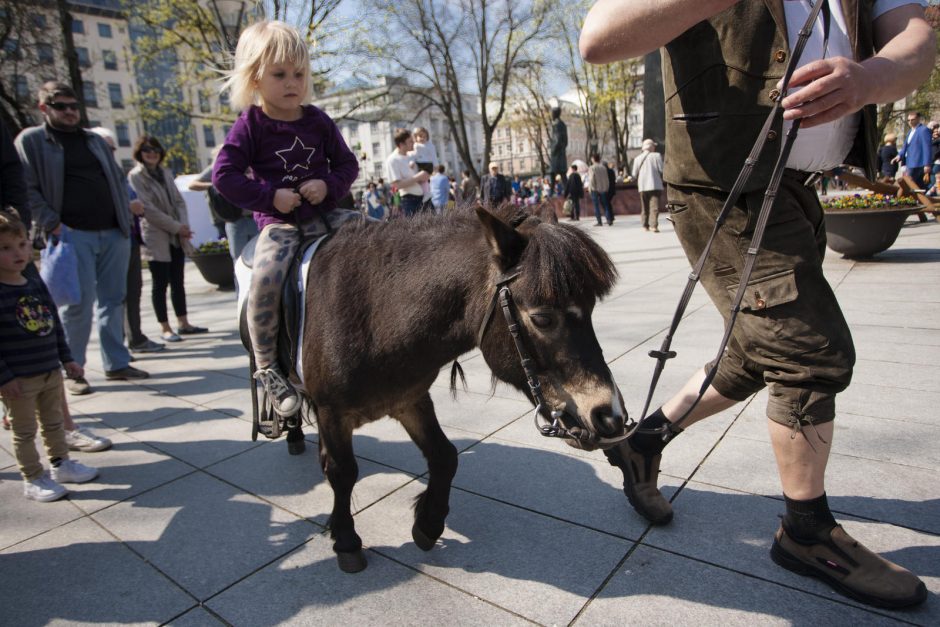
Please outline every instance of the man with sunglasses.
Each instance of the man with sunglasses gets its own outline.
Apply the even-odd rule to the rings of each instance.
[[[149,374],[129,365],[130,355],[123,342],[123,315],[130,250],[129,238],[131,217],[124,175],[110,153],[109,147],[101,137],[80,127],[79,104],[74,91],[67,84],[51,81],[41,85],[38,101],[45,123],[21,131],[15,142],[26,175],[29,200],[36,228],[47,237],[61,237],[65,231],[77,254],[82,298],[78,304],[63,306],[60,311],[66,338],[76,362],[83,366],[93,318],[96,317],[103,365],[109,380],[144,379]],[[69,392],[76,395],[87,394],[92,389],[83,377],[65,381]]]

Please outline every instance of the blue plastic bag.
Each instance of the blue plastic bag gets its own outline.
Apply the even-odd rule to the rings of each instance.
[[[79,304],[81,298],[77,255],[73,245],[68,240],[68,230],[63,226],[60,238],[49,234],[46,244],[40,255],[40,274],[48,289],[57,307]]]

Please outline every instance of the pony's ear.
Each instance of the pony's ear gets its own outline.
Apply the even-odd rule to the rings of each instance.
[[[509,225],[485,209],[479,206],[475,209],[478,219],[482,222],[484,234],[493,251],[494,255],[500,264],[502,270],[506,270],[517,264],[526,244],[525,238]]]

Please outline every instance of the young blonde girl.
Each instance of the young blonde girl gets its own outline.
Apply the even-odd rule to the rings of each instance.
[[[252,211],[260,232],[248,296],[247,324],[257,368],[255,377],[263,383],[277,413],[287,417],[299,410],[299,399],[277,364],[277,338],[281,290],[291,261],[302,237],[320,235],[349,220],[361,219],[361,213],[336,208],[337,201],[345,196],[358,174],[358,163],[331,117],[308,102],[310,89],[310,63],[308,46],[297,30],[281,21],[262,21],[244,30],[237,44],[233,68],[226,82],[233,105],[243,110],[228,135],[215,162],[212,181],[219,192],[235,205]]]

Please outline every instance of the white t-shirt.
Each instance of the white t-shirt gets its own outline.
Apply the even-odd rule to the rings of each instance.
[[[787,162],[787,167],[805,171],[827,170],[841,165],[850,151],[860,123],[861,113],[855,113],[835,121],[810,128],[800,128]],[[853,58],[840,0],[828,0],[831,17],[827,58],[838,56]],[[807,0],[785,0],[783,4],[786,16],[789,48],[793,51],[799,36],[799,32],[809,15],[811,7]],[[798,68],[823,57],[822,43],[824,37],[823,14],[821,10],[813,31],[800,58]],[[924,1],[898,0],[876,0],[873,7],[872,20],[891,10],[907,4],[927,5]],[[784,121],[784,138],[792,125],[790,121]],[[796,93],[799,89],[791,89],[789,93]]]
[[[425,163],[438,164],[438,158],[435,145],[430,142],[426,144],[415,142],[413,150],[410,154],[412,155],[415,162],[420,163]]]
[[[398,181],[414,177],[417,173],[417,169],[413,164],[413,158],[408,155],[402,155],[396,150],[388,156],[385,163],[386,177],[391,185]],[[405,186],[396,185],[401,193],[420,196],[424,195],[420,184],[413,184]]]

